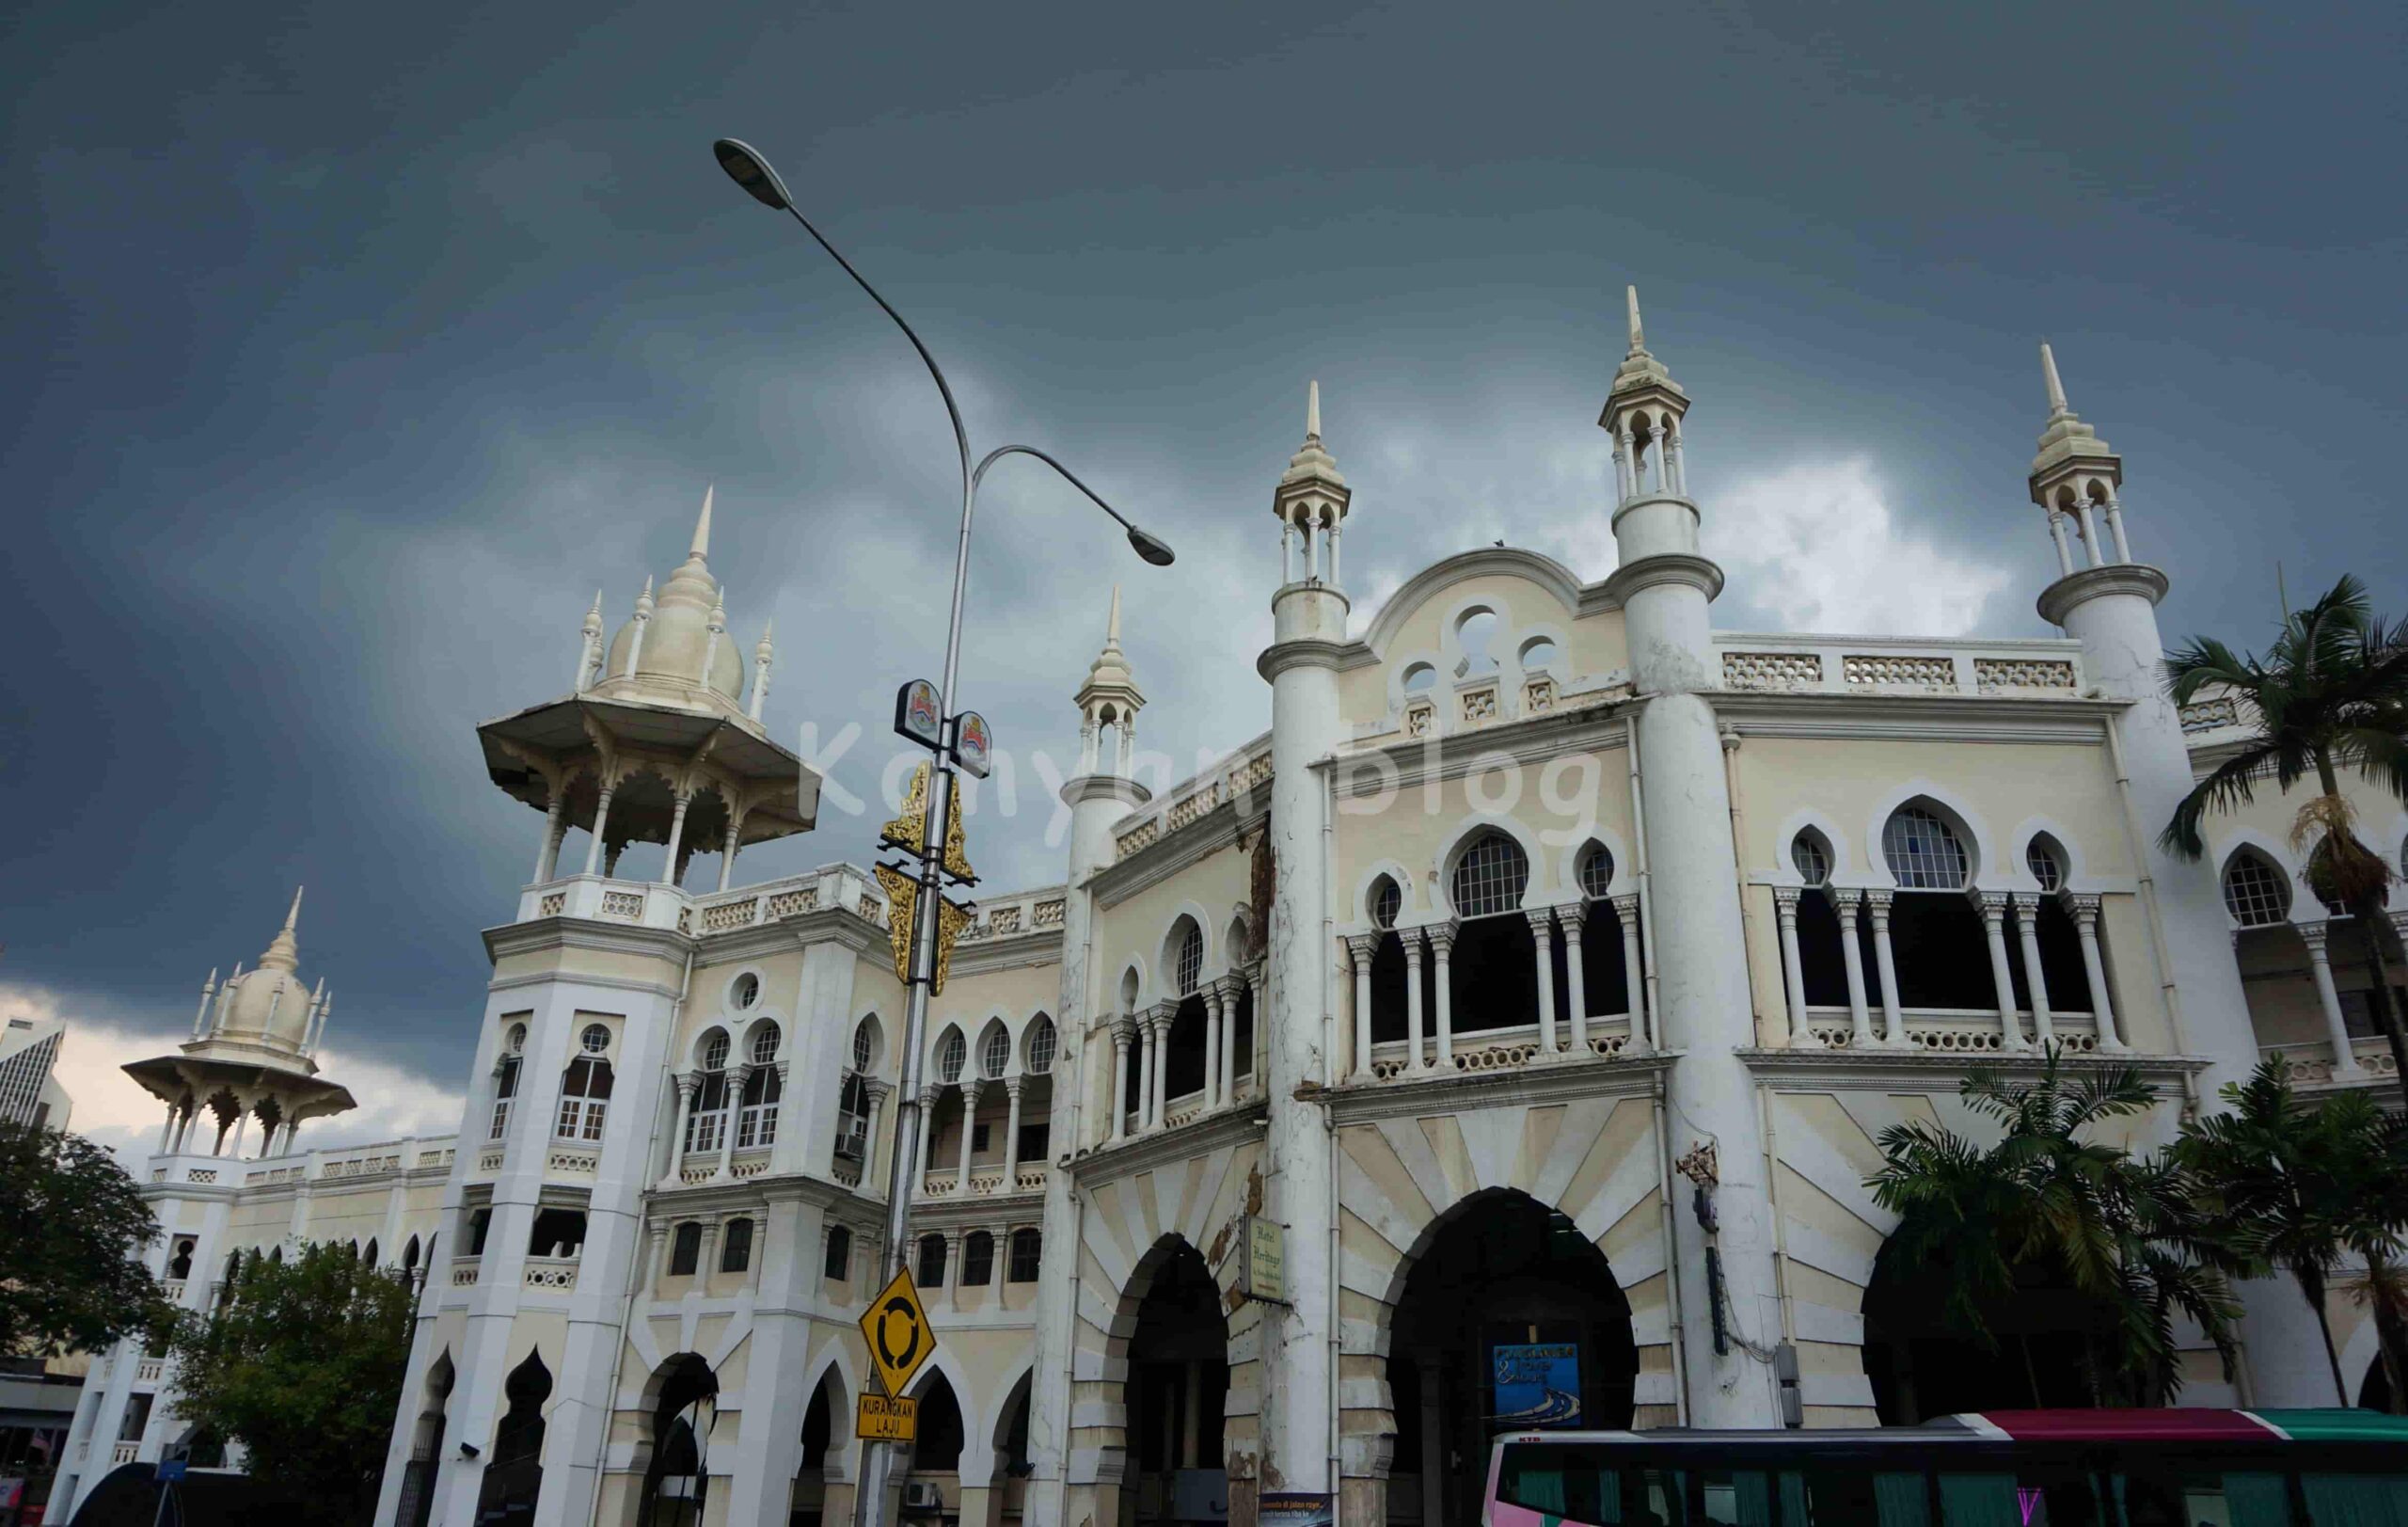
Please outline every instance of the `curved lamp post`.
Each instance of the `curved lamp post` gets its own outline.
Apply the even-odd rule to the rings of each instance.
[[[739,140],[722,137],[712,145],[719,165],[737,185],[762,204],[790,215],[902,331],[930,374],[942,396],[956,439],[962,479],[962,505],[952,587],[950,619],[938,699],[946,745],[937,751],[927,799],[911,941],[911,956],[896,1127],[890,1144],[888,1226],[889,1276],[903,1269],[909,1259],[908,1210],[915,1185],[911,1181],[921,1128],[920,1071],[935,964],[942,861],[954,803],[954,717],[970,540],[977,489],[990,469],[1006,456],[1022,453],[1045,463],[1122,527],[1133,549],[1151,565],[1170,565],[1175,554],[1167,544],[1129,520],[1049,453],[1026,445],[1000,446],[974,463],[969,441],[953,392],[937,361],[911,326],[798,209],[778,174],[762,154]],[[870,1443],[856,1514],[862,1527],[875,1527],[884,1519],[893,1445]]]

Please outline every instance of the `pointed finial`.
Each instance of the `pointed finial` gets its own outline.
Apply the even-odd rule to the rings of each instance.
[[[773,649],[773,636],[774,621],[772,617],[766,621],[762,634],[756,645],[756,660],[765,662],[769,661]]]
[[[1307,436],[1307,439],[1318,439],[1322,433],[1319,391],[1317,379],[1308,382],[1308,400]]]
[[[1112,591],[1109,611],[1107,637],[1107,645],[1117,647],[1119,644],[1121,629],[1121,591],[1119,585],[1114,584]]]
[[[637,602],[637,611],[640,615],[649,616],[655,606],[653,579],[648,574]]]
[[[2040,346],[2048,401],[2052,417],[2061,416],[2069,412],[2068,404],[2051,346],[2045,340]]]
[[[294,931],[297,925],[297,918],[306,886],[296,884],[296,891],[283,924],[283,930],[288,932]]]
[[[1643,352],[1645,348],[1640,305],[1635,284],[1626,286],[1627,326],[1630,350],[1634,352]]]
[[[715,633],[724,630],[726,624],[726,614],[723,598],[723,591],[715,596],[713,606],[707,618],[706,628]]]
[[[710,532],[713,500],[716,484],[707,485],[705,494],[689,549],[689,557],[696,559],[706,559]]]
[[[584,618],[583,628],[588,634],[598,634],[602,628],[603,621],[601,609],[602,603],[602,592],[598,587],[594,600]]]

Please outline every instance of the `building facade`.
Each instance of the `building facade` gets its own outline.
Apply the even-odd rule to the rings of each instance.
[[[1275,480],[1269,730],[1158,798],[1130,776],[1140,692],[1112,607],[1105,645],[1074,697],[1083,727],[1063,883],[984,899],[928,1025],[910,1256],[942,1341],[916,1382],[922,1434],[898,1484],[904,1516],[991,1527],[1252,1519],[1265,1492],[1331,1496],[1343,1522],[1470,1522],[1491,1423],[1840,1426],[2005,1404],[2080,1403],[2085,1312],[2063,1290],[2036,1289],[1999,1318],[2006,1363],[1951,1341],[1923,1273],[1881,1257],[1893,1220],[1866,1190],[1884,1128],[1917,1120],[1978,1130],[1956,1094],[1967,1066],[2136,1066],[2163,1100],[2124,1136],[2148,1147],[2275,1050],[2317,1090],[2397,1085],[2366,1010],[2368,937],[2304,891],[2280,798],[2213,822],[2205,862],[2168,857],[2156,830],[2250,719],[2226,699],[2177,708],[2162,694],[2148,517],[2123,512],[2120,460],[2072,410],[2046,360],[2048,414],[2028,486],[2059,575],[2034,594],[2059,638],[1931,640],[1721,631],[1687,462],[1689,396],[1644,342],[1633,296],[1629,346],[1605,398],[1618,565],[1597,582],[1536,553],[1491,547],[1429,566],[1358,625],[1342,577],[1352,495],[1310,405],[1306,439]],[[459,1138],[245,1162],[193,1149],[206,1076],[157,1071],[170,1132],[150,1169],[169,1272],[296,1240],[370,1237],[426,1280],[378,1523],[838,1523],[856,1510],[851,1413],[870,1373],[856,1320],[879,1285],[904,1008],[877,881],[849,863],[747,887],[733,873],[742,845],[811,829],[818,782],[761,724],[773,651],[765,631],[747,677],[708,560],[709,502],[687,560],[606,644],[596,600],[565,696],[480,727],[493,780],[545,815],[531,881],[485,941],[494,964]],[[2203,1341],[2183,1360],[2189,1403],[2334,1404],[2310,1313],[2287,1283],[2251,1288],[2242,1364],[2229,1377]],[[144,1459],[175,1441],[171,1375],[120,1353],[78,1420],[77,1448]],[[1240,1272],[1252,1224],[1275,1225],[1286,1272],[1278,1299],[1250,1297]],[[2374,1363],[2365,1315],[2338,1298],[2331,1313],[2353,1383]],[[2408,816],[2367,790],[2368,838],[2401,846]],[[613,874],[627,842],[663,845],[658,879]],[[696,851],[720,856],[716,890],[683,884]]]

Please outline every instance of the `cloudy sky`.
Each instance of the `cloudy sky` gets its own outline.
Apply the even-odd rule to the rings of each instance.
[[[642,7],[617,12],[434,3],[407,8],[30,6],[0,48],[9,278],[0,299],[11,651],[1,668],[0,1006],[75,1019],[69,1075],[88,1124],[130,1140],[156,1122],[110,1068],[179,1034],[209,967],[257,959],[296,882],[309,884],[303,968],[337,990],[329,1068],[370,1103],[318,1141],[445,1127],[483,992],[479,929],[508,915],[540,822],[483,782],[473,724],[563,690],[595,587],[615,629],[644,576],[674,565],[705,484],[718,484],[715,560],[741,643],[777,617],[773,725],[829,758],[841,792],[876,796],[892,687],[936,665],[956,487],[941,408],[905,344],[813,246],[721,178],[709,140],[748,137],[945,358],[977,441],[1043,444],[1180,548],[1176,569],[1145,569],[1040,468],[1003,469],[984,502],[965,689],[1016,755],[1065,751],[1112,581],[1126,581],[1146,742],[1188,768],[1267,724],[1267,692],[1253,673],[1277,564],[1268,490],[1300,434],[1305,380],[1322,379],[1329,444],[1357,489],[1345,564],[1362,610],[1434,557],[1501,538],[1608,573],[1607,441],[1592,422],[1621,347],[1622,286],[1640,284],[1653,346],[1694,394],[1692,475],[1731,582],[1724,626],[2026,634],[2050,553],[2020,481],[2043,414],[2035,342],[2054,341],[2076,406],[2126,454],[2134,550],[2173,573],[2168,629],[2262,635],[2280,564],[2295,592],[2355,569],[2396,612],[2408,603],[2395,477],[2401,429],[2403,24],[2399,7],[1283,6]],[[974,851],[1008,883],[1058,875],[1037,787],[981,816]],[[869,852],[870,824],[832,808],[816,835],[747,857],[763,876]]]

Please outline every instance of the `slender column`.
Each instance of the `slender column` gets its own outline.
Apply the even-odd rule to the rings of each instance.
[[[1909,1048],[1911,1042],[1905,1026],[1895,970],[1894,950],[1891,936],[1890,915],[1894,893],[1887,890],[1865,891],[1863,898],[1872,921],[1877,974],[1879,978],[1886,1042],[1893,1048]]]
[[[1671,492],[1686,495],[1686,427],[1668,435],[1665,445],[1666,460],[1670,475],[1669,487]]]
[[[1356,1081],[1371,1080],[1372,1030],[1371,969],[1379,935],[1373,934],[1346,935],[1343,942],[1348,951],[1354,985],[1354,1040],[1352,1074]]]
[[[1622,936],[1625,969],[1624,994],[1629,1037],[1626,1048],[1635,1053],[1650,1053],[1657,1047],[1651,1018],[1645,1010],[1645,977],[1639,920],[1640,898],[1634,893],[1612,899],[1612,903]]]
[[[1125,1016],[1114,1021],[1111,1026],[1111,1036],[1114,1052],[1112,1092],[1108,1108],[1109,1123],[1108,1141],[1117,1143],[1127,1136],[1127,1098],[1130,1075],[1130,1053],[1134,1026],[1131,1019]]]
[[[681,1074],[674,1079],[677,1097],[676,1121],[671,1139],[669,1165],[663,1183],[673,1184],[679,1179],[698,1082],[692,1074]]]
[[[2032,1003],[2036,1040],[2043,1048],[2055,1042],[2052,1013],[2038,946],[2036,923],[2038,903],[2029,897],[2018,898],[2014,910],[2017,920],[2021,962]]]
[[[2031,1047],[2023,1034],[2013,991],[2011,970],[2004,939],[2004,920],[2009,897],[2004,892],[1971,892],[1982,915],[2004,1049],[2015,1051]]]
[[[1235,1058],[1237,1038],[1236,1022],[1238,1005],[1244,987],[1241,978],[1225,978],[1219,984],[1221,994],[1220,1094],[1223,1105],[1234,1105],[1237,1100]]]
[[[1434,962],[1433,977],[1435,992],[1436,1064],[1443,1072],[1454,1070],[1452,1041],[1450,954],[1456,929],[1450,923],[1430,928],[1427,931]]]
[[[1798,933],[1798,917],[1801,890],[1790,887],[1775,887],[1774,893],[1783,969],[1788,1043],[1792,1047],[1814,1047],[1819,1043],[1811,1030],[1802,977],[1802,967]]]
[[[247,1108],[237,1115],[230,1146],[224,1153],[236,1160],[240,1160],[243,1140],[249,1119],[249,1112]]]
[[[1176,1010],[1169,1003],[1158,1005],[1152,1026],[1153,1043],[1152,1069],[1152,1111],[1154,1127],[1159,1128],[1166,1124],[1167,1039]]]
[[[663,885],[675,885],[680,877],[681,865],[679,854],[685,823],[690,802],[690,792],[679,791],[673,811],[673,818],[667,840],[664,867],[657,883]]]
[[[2067,538],[2067,517],[2059,511],[2051,510],[2048,515],[2048,528],[2056,551],[2062,575],[2070,575],[2074,570],[2074,563]]]
[[[1220,1078],[1221,1046],[1221,1000],[1217,983],[1207,983],[1199,993],[1206,1006],[1204,1106],[1208,1111],[1219,1108],[1223,1102]]]
[[[532,883],[545,883],[554,878],[558,852],[566,829],[564,819],[565,789],[554,789],[547,803],[545,829]]]
[[[1588,1003],[1585,983],[1583,931],[1587,908],[1585,902],[1566,903],[1557,909],[1561,919],[1565,954],[1571,1046],[1573,1055],[1586,1058],[1592,1053],[1590,1045]]]
[[[748,1063],[737,1065],[729,1071],[725,1099],[725,1121],[720,1144],[719,1160],[714,1175],[721,1178],[729,1176],[733,1152],[743,1107],[742,1099],[753,1067]]]
[[[958,1155],[957,1196],[966,1197],[969,1191],[976,1107],[983,1084],[975,1079],[961,1084],[962,1105],[961,1135]]]
[[[1007,1194],[1017,1191],[1017,1182],[1020,1165],[1019,1145],[1024,1080],[1015,1075],[1006,1080],[1005,1084],[1007,1099],[1007,1113],[1003,1191]]]
[[[1526,913],[1533,932],[1538,1000],[1538,1026],[1542,1058],[1550,1060],[1558,1058],[1552,962],[1553,930],[1552,912],[1546,908]]]
[[[2324,919],[2295,925],[2311,960],[2311,972],[2321,1009],[2327,1027],[2336,1076],[2355,1075],[2362,1069],[2357,1061],[2335,986],[2328,951],[2329,924]]]
[[[1870,1019],[1861,945],[1863,893],[1853,889],[1828,889],[1842,924],[1844,965],[1846,978],[1851,1020],[1850,1049],[1870,1049],[1875,1042]],[[1881,931],[1878,950],[1887,950],[1887,914],[1885,902],[1878,926]],[[1885,966],[1884,991],[1885,1004],[1895,984],[1888,978]]]
[[[2078,519],[2086,548],[2089,565],[2093,566],[2104,565],[2105,560],[2100,545],[2093,507],[2088,501],[2083,501],[2077,506]]]
[[[1327,541],[1327,570],[1326,581],[1330,585],[1342,587],[1339,570],[1342,524],[1333,508],[1329,513],[1325,533]]]
[[[874,1179],[875,1168],[881,1141],[886,1137],[886,1106],[892,1085],[881,1080],[865,1078],[863,1085],[868,1097],[869,1108],[868,1123],[863,1149],[861,1172],[863,1179]]]
[[[1633,435],[1626,429],[1618,436],[1617,460],[1620,465],[1619,476],[1622,500],[1625,501],[1638,496],[1640,489],[1640,468]]]
[[[2128,1048],[2118,1034],[2098,938],[2098,925],[2102,902],[2098,896],[2063,894],[2063,902],[2074,918],[2101,1051],[2120,1052]]]
[[[2112,496],[2105,502],[2104,513],[2116,563],[2129,564],[2131,560],[2121,517],[2119,501]]]
[[[167,1105],[164,1122],[157,1149],[157,1153],[166,1155],[179,1113],[179,1104],[171,1102]]]
[[[1254,1029],[1250,1038],[1249,1071],[1249,1091],[1256,1095],[1263,1095],[1267,1087],[1268,1033],[1264,963],[1259,961],[1256,969],[1247,977]]]
[[[1138,1091],[1138,1128],[1141,1133],[1150,1131],[1156,1122],[1155,1101],[1155,1078],[1157,1060],[1157,1034],[1150,1010],[1139,1019]]]
[[[737,838],[740,824],[732,815],[722,841],[722,860],[717,890],[723,893],[730,888],[733,869],[738,849]]]
[[[924,1087],[920,1095],[920,1127],[915,1131],[917,1148],[915,1169],[911,1191],[915,1197],[924,1195],[927,1177],[930,1167],[932,1138],[933,1108],[942,1092],[941,1086],[931,1084]]]
[[[584,873],[590,876],[596,873],[602,858],[605,830],[609,812],[615,790],[615,781],[605,785],[600,788]]]
[[[605,852],[602,868],[604,878],[614,878],[617,865],[626,846],[625,841],[610,844]]]
[[[1407,1003],[1408,1073],[1419,1074],[1427,1069],[1424,1054],[1424,999],[1423,983],[1424,951],[1420,930],[1411,929],[1401,931],[1407,969]]]
[[[1283,517],[1281,528],[1281,581],[1283,586],[1295,581],[1293,572],[1294,527],[1291,520]]]

